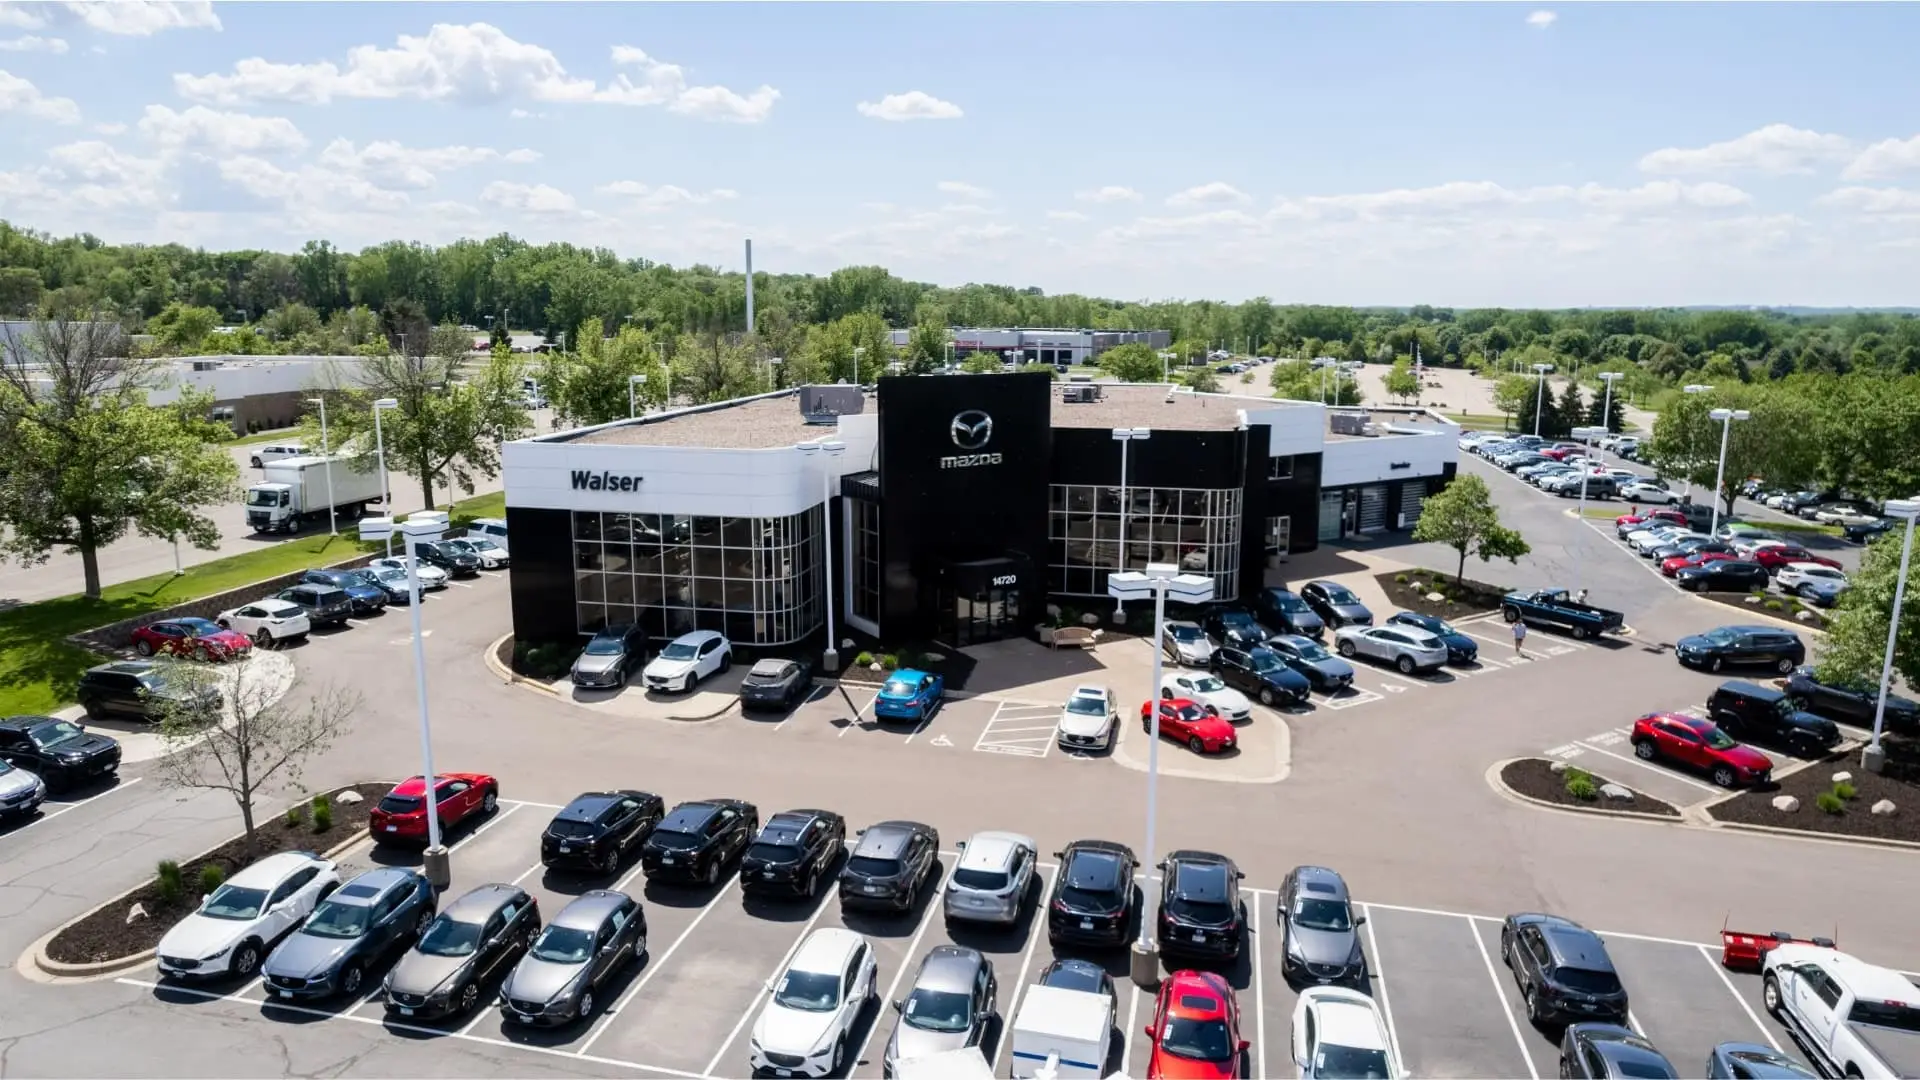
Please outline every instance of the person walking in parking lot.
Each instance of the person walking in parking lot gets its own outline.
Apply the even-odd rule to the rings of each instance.
[[[1524,658],[1526,654],[1523,647],[1527,632],[1526,623],[1522,620],[1516,620],[1513,624],[1513,641],[1516,655]]]

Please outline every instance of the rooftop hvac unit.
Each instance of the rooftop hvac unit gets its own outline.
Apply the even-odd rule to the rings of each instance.
[[[1089,383],[1082,384],[1069,384],[1062,389],[1062,401],[1070,403],[1092,403],[1101,400],[1101,388],[1097,385]]]
[[[1364,436],[1369,434],[1367,414],[1362,413],[1331,413],[1330,418],[1330,430],[1335,434],[1349,436]]]

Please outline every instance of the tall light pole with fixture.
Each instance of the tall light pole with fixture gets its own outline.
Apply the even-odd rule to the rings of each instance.
[[[865,351],[864,347],[859,347],[855,346],[852,351],[853,365],[853,385],[857,386],[861,385],[859,374],[860,359]]]
[[[316,397],[306,399],[307,404],[318,405],[321,428],[322,446],[322,456],[325,461],[330,534],[337,535],[337,524],[334,503],[334,495],[332,481],[333,464],[330,457],[325,402],[324,398]]]
[[[1693,463],[1691,459],[1693,448],[1690,438],[1684,452],[1688,455],[1687,468],[1687,484],[1683,499],[1687,504],[1691,504],[1691,497],[1693,484],[1692,475]],[[1688,384],[1683,387],[1683,392],[1689,395],[1696,395],[1710,392],[1715,388],[1711,385],[1699,384]]]
[[[1715,486],[1712,493],[1712,512],[1709,533],[1717,532],[1721,494],[1724,484],[1724,474],[1732,421],[1747,421],[1751,415],[1748,410],[1713,409],[1709,414],[1711,419],[1721,422],[1723,426],[1723,435],[1721,440]]]
[[[1898,630],[1914,539],[1916,517],[1920,519],[1920,499],[1888,500],[1882,508],[1886,516],[1904,520],[1906,524],[1899,571],[1893,603],[1870,741],[1862,756],[1862,768],[1878,774],[1884,770],[1886,754],[1881,744],[1883,731],[1886,702],[1889,695]]]
[[[1614,382],[1624,376],[1622,372],[1601,372],[1598,377],[1604,382],[1605,387],[1600,427],[1604,429],[1606,434],[1612,434],[1610,408]]]
[[[382,516],[391,519],[392,510],[389,477],[384,458],[384,445],[380,414],[384,411],[399,408],[399,402],[393,398],[380,398],[372,403],[373,418],[376,430],[376,445],[378,464],[381,473],[383,497],[382,502]],[[392,537],[390,531],[386,537],[386,553],[390,558]],[[417,592],[412,592],[410,603],[417,603],[419,596]]]
[[[1540,435],[1542,418],[1544,410],[1544,379],[1546,374],[1554,370],[1553,364],[1536,363],[1531,366],[1536,374],[1537,389],[1536,398],[1536,414],[1533,434],[1537,439]]]
[[[629,403],[629,415],[630,419],[637,416],[637,401],[635,387],[646,384],[647,376],[643,373],[629,374],[628,381]]]
[[[663,409],[671,409],[671,369],[666,356],[666,344],[663,340],[654,344],[663,370]]]
[[[1163,639],[1167,598],[1194,605],[1212,599],[1214,588],[1211,577],[1180,573],[1174,564],[1148,563],[1144,572],[1126,571],[1109,574],[1108,592],[1118,600],[1154,598],[1154,641],[1149,716],[1149,738],[1144,859],[1157,863],[1156,851],[1158,756],[1160,737],[1160,690],[1163,652],[1158,643]],[[1155,922],[1151,910],[1142,910],[1139,935],[1131,951],[1131,977],[1138,987],[1153,988],[1159,983],[1158,958],[1154,937]],[[1154,893],[1151,887],[1145,891],[1146,905],[1151,906]]]
[[[822,667],[830,672],[838,670],[838,651],[835,626],[834,580],[833,569],[835,554],[832,542],[831,501],[834,476],[834,464],[846,451],[846,444],[836,439],[823,442],[796,444],[795,449],[808,457],[823,455],[823,558],[825,573],[826,623],[826,645],[822,657]]]
[[[1118,555],[1116,569],[1123,572],[1127,569],[1126,550],[1131,504],[1128,488],[1128,448],[1131,441],[1149,439],[1152,429],[1144,427],[1111,429],[1112,438],[1120,444],[1120,510]],[[1124,598],[1116,594],[1116,603],[1113,620],[1116,624],[1124,622]]]
[[[778,389],[779,378],[778,374],[782,369],[784,362],[784,358],[779,356],[769,356],[768,361],[769,390]]]

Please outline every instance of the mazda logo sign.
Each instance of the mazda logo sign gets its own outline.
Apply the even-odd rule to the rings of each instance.
[[[954,415],[950,425],[950,436],[955,446],[963,450],[973,451],[983,448],[991,439],[993,431],[993,422],[990,415],[980,410],[967,410]]]

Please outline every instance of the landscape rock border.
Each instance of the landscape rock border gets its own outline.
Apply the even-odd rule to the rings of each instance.
[[[1647,794],[1630,788],[1635,797],[1664,808],[1664,810],[1622,809],[1605,805],[1605,800],[1596,801],[1593,805],[1555,802],[1519,791],[1507,782],[1504,775],[1511,766],[1537,761],[1550,767],[1555,763],[1552,759],[1528,756],[1501,760],[1490,766],[1485,775],[1488,781],[1499,793],[1528,805],[1563,812],[1675,824],[1687,823],[1686,808],[1674,806]],[[1610,782],[1608,778],[1593,774],[1598,785]]]

